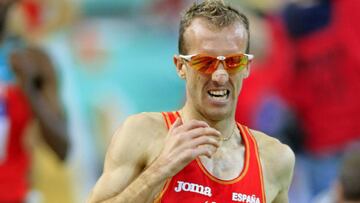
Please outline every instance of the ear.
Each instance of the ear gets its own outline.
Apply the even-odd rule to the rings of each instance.
[[[177,73],[180,78],[185,79],[186,77],[186,72],[185,67],[183,61],[178,55],[174,55],[173,59],[174,61],[174,65],[175,63]]]

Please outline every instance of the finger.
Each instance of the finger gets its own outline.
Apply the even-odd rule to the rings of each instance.
[[[221,145],[220,144],[219,140],[218,140],[213,137],[206,136],[202,136],[197,138],[193,140],[192,141],[192,142],[188,144],[190,148],[194,148],[198,147],[202,145],[207,145],[212,146],[216,148],[217,148]]]
[[[181,154],[186,151],[191,151],[191,152],[195,150],[195,151],[200,147],[207,147],[210,149],[211,149],[212,154],[215,153],[220,144],[219,140],[218,140],[213,137],[206,136],[202,136],[192,140],[189,142],[185,144],[178,144],[176,148],[173,152],[175,154]]]
[[[181,132],[182,131],[188,131],[192,129],[202,127],[202,128],[209,127],[209,126],[206,122],[197,120],[191,120],[187,122],[182,125],[183,126],[178,127],[178,129],[177,130]]]
[[[207,155],[204,156],[207,156],[209,158],[211,158],[217,151],[218,147],[214,147],[213,145],[201,145],[197,147],[204,147],[208,149]]]
[[[188,149],[177,152],[176,156],[175,156],[181,163],[185,165],[187,164],[196,158],[203,155],[209,157],[207,158],[211,158],[212,154],[214,154],[214,153],[210,147],[203,145],[200,146],[194,149]]]
[[[213,148],[208,146],[209,145],[202,145],[198,146],[196,149],[195,148],[192,152],[193,159],[194,158],[201,156],[205,156],[209,158],[211,158],[211,156],[215,153],[217,148]]]
[[[218,141],[219,141],[219,137],[221,136],[221,133],[215,129],[210,127],[202,128],[204,127],[200,127],[195,129],[189,130],[191,131],[176,133],[178,132],[171,132],[175,135],[174,139],[176,139],[176,143],[182,145],[183,143],[185,147],[190,145],[186,144],[188,143],[192,143],[194,139],[198,138],[199,137],[206,137],[201,140],[205,140],[209,138],[210,137],[215,140]]]
[[[196,128],[189,131],[183,134],[184,137],[185,135],[187,139],[193,139],[202,136],[212,136],[218,138],[221,136],[221,133],[217,130],[213,128],[209,127],[204,127],[206,128],[200,127],[202,128]]]

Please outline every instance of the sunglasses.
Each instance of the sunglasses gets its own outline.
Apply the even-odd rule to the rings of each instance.
[[[189,62],[190,66],[194,69],[202,73],[208,74],[212,74],[217,68],[220,62],[223,63],[225,70],[229,73],[234,73],[239,72],[247,67],[247,65],[251,62],[254,57],[254,56],[250,54],[246,54],[240,53],[238,54],[233,54],[225,56],[219,56],[215,57],[204,54],[183,55],[179,55],[179,57]]]

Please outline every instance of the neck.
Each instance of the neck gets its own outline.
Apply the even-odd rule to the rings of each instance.
[[[227,137],[231,136],[232,133],[234,133],[234,127],[237,133],[238,131],[236,126],[235,117],[235,112],[231,113],[231,116],[225,118],[220,120],[215,119],[206,117],[203,113],[196,110],[193,105],[189,105],[189,103],[186,103],[184,107],[180,110],[180,114],[184,123],[185,123],[191,120],[198,120],[205,121],[210,127],[214,128],[219,131],[222,135],[223,138],[227,138]],[[232,138],[235,137],[234,135]]]

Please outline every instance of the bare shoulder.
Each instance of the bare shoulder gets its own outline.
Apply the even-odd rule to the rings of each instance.
[[[282,143],[277,139],[266,134],[262,132],[254,130],[250,130],[251,132],[254,136],[257,142],[259,149],[260,153],[265,154],[267,154],[266,158],[273,159],[278,159],[280,154],[285,157],[281,158],[284,159],[288,161],[294,161],[295,157],[294,153],[288,145]]]
[[[127,118],[114,134],[106,155],[103,174],[98,181],[89,198],[94,202],[100,202],[116,195],[124,189],[143,172],[151,156],[157,152],[151,146],[159,142],[161,135],[163,136],[166,131],[166,125],[162,119],[161,113],[140,113]]]
[[[137,114],[128,117],[120,128],[122,130],[129,130],[137,134],[139,133],[146,132],[150,133],[154,131],[153,130],[161,128],[165,128],[166,126],[164,122],[163,118],[160,112],[145,112]]]
[[[295,157],[294,153],[288,145],[282,143],[277,139],[267,135],[259,131],[251,130],[251,132],[254,136],[256,140],[258,145],[259,153],[262,164],[263,170],[265,170],[265,174],[268,174],[275,178],[275,182],[277,180],[283,180],[279,182],[286,185],[290,184],[295,163]]]
[[[107,153],[107,159],[112,159],[107,163],[112,163],[116,165],[120,164],[119,162],[123,163],[128,159],[139,160],[143,162],[146,162],[148,152],[145,150],[149,149],[149,145],[155,143],[165,135],[167,131],[166,125],[162,117],[161,113],[153,112],[145,112],[129,116],[117,130],[114,134]]]

